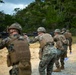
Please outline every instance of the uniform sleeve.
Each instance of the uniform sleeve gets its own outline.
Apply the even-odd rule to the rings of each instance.
[[[63,44],[68,44],[68,40],[66,39],[64,35],[61,35],[61,40]]]
[[[0,45],[0,49],[3,49],[5,46],[6,48],[6,46],[8,42],[8,38],[1,40]]]
[[[58,40],[56,36],[54,36],[54,41],[57,42]]]
[[[39,37],[38,36],[34,37],[36,38],[30,39],[30,43],[34,43],[38,41],[39,41]]]
[[[39,36],[36,36],[33,41],[36,42],[39,40]]]

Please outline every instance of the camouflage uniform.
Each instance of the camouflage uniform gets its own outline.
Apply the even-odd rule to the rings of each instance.
[[[52,36],[50,34],[46,33],[45,32],[45,28],[43,27],[39,27],[37,31],[39,32],[37,33],[41,32],[41,34],[40,34],[36,37],[35,38],[36,42],[38,40],[40,44],[40,57],[39,70],[40,75],[45,75],[45,68],[47,73],[46,75],[51,75],[52,73],[53,65],[56,58],[57,51],[56,50],[53,45],[54,42]]]
[[[70,30],[67,30],[64,35],[65,35],[66,38],[69,42],[68,47],[69,45],[70,54],[72,51],[72,34],[68,31]]]
[[[65,56],[67,52],[67,43],[68,43],[64,35],[61,35],[61,38],[64,50],[61,51],[61,55],[60,59],[61,65],[61,69],[64,69],[64,62]]]
[[[66,45],[65,43],[64,46],[66,52],[65,57],[66,59],[67,55],[68,45],[69,42],[67,38],[68,34],[67,35],[66,30],[67,29],[63,28],[61,33],[63,34],[61,35],[64,35],[67,41]]]
[[[29,43],[30,41],[30,40],[27,34],[25,33],[23,33],[24,39],[25,37],[28,41]]]
[[[66,28],[62,28],[62,30],[61,34],[64,34],[66,32]]]
[[[56,29],[55,32],[54,41],[56,42],[57,54],[57,58],[55,62],[55,64],[57,68],[57,69],[53,71],[55,72],[60,72],[61,70],[62,67],[63,69],[64,65],[64,61],[66,50],[65,52],[64,47],[63,42],[64,44],[66,40],[64,36],[60,34],[60,30],[58,29]],[[61,64],[61,68],[60,68],[59,59],[60,59]]]
[[[8,67],[12,66],[12,68],[9,72],[10,75],[31,75],[31,67],[30,58],[30,54],[29,45],[27,39],[24,39],[24,36],[21,36],[21,34],[16,34],[14,35],[8,35],[10,36],[4,39],[0,42],[0,49],[4,48],[5,47],[8,49],[7,62]],[[17,23],[12,24],[8,29],[8,31],[9,33],[9,30],[14,29],[18,30],[19,32],[20,33],[21,33],[20,29],[21,31],[21,26]]]

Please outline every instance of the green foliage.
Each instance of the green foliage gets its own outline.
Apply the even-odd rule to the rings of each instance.
[[[11,25],[14,21],[15,23],[15,21],[11,15],[5,14],[2,12],[0,12],[0,32],[7,30],[7,28],[6,30],[7,26]]]
[[[1,27],[4,28],[14,22],[18,22],[22,25],[23,29],[23,32],[31,32],[36,31],[36,30],[39,26],[43,26],[49,31],[54,30],[56,28],[62,28],[64,27],[69,29],[75,34],[74,30],[75,31],[74,27],[75,29],[76,27],[76,1],[74,0],[42,0],[44,1],[40,0],[35,0],[35,2],[31,3],[25,8],[21,10],[22,9],[16,8],[13,10],[15,11],[14,15],[10,16],[12,15],[7,15],[3,13],[4,17],[3,15],[0,19],[0,21],[2,17],[2,19],[3,23],[1,24],[0,22],[0,25],[2,25]]]
[[[4,1],[2,0],[0,0],[0,3],[4,3]]]
[[[74,16],[71,21],[71,24],[73,28],[76,28],[76,16]]]
[[[76,28],[71,28],[70,30],[73,36],[75,35],[76,37]]]

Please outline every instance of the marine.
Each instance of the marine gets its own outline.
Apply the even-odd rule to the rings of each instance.
[[[69,36],[66,32],[66,28],[62,28],[62,33],[61,31],[62,35],[66,36],[65,37],[67,42],[68,43],[64,44],[64,47],[66,51],[65,58],[69,58],[67,57],[67,53],[69,42],[67,37]]]
[[[61,29],[57,29],[54,31],[55,37],[54,35],[54,40],[56,44],[57,56],[56,61],[55,59],[55,64],[57,68],[58,69],[53,70],[53,72],[61,72],[62,69],[64,69],[64,60],[66,52],[64,45],[65,43],[66,45],[66,37],[65,39],[64,35],[61,35],[60,30]],[[60,63],[59,61],[60,59]]]
[[[35,41],[33,42],[39,41],[40,45],[39,58],[40,58],[39,67],[39,74],[42,75],[46,75],[44,74],[48,75],[52,75],[53,65],[55,61],[57,53],[57,52],[54,46],[54,40],[52,36],[50,34],[46,33],[46,29],[43,27],[39,27],[37,30],[38,34],[39,35],[35,37],[33,41]],[[45,72],[45,70],[46,70],[46,71]]]
[[[70,51],[68,52],[72,53],[72,40],[73,42],[72,37],[72,33],[68,30],[66,30],[65,35],[69,43],[69,45],[68,43],[69,48]]]
[[[4,49],[2,48],[6,47],[8,51],[7,60],[7,66],[10,67],[12,66],[12,68],[9,72],[10,75],[31,75],[31,69],[30,56],[31,58],[30,52],[28,40],[25,38],[24,37],[23,35],[22,37],[22,28],[20,24],[18,23],[14,23],[10,26],[9,26],[7,30],[8,30],[9,36],[6,38],[2,40],[1,39],[0,45],[0,49]]]

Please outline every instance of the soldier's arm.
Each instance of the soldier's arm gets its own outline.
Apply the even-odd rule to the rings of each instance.
[[[7,46],[6,45],[8,42],[8,38],[1,40],[0,43],[0,49],[2,49]]]
[[[56,36],[54,36],[54,41],[57,42],[58,40]]]
[[[38,41],[38,36],[34,37],[36,38],[30,39],[30,43],[34,43]]]

